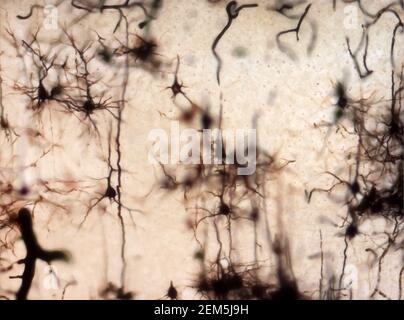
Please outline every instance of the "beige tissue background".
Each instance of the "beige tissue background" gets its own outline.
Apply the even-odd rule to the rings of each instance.
[[[122,130],[123,198],[125,205],[143,211],[124,215],[127,233],[125,289],[135,293],[135,299],[155,299],[163,297],[172,280],[183,299],[199,299],[192,285],[199,268],[193,257],[198,246],[187,223],[191,214],[186,211],[181,192],[166,194],[158,191],[141,200],[157,181],[160,171],[148,162],[147,156],[150,145],[147,136],[150,130],[159,127],[169,129],[170,120],[160,116],[160,112],[174,118],[177,110],[166,87],[171,85],[177,54],[181,59],[179,77],[184,83],[187,95],[199,103],[210,106],[212,113],[217,114],[222,90],[224,105],[223,128],[250,128],[255,114],[259,114],[258,134],[261,147],[283,159],[296,160],[270,181],[269,218],[271,229],[276,230],[276,212],[281,211],[286,234],[289,238],[294,271],[301,291],[316,299],[320,270],[319,249],[319,232],[322,232],[326,275],[340,274],[344,241],[337,228],[326,221],[340,224],[346,209],[343,205],[343,193],[330,197],[317,193],[310,205],[305,201],[304,190],[316,187],[327,187],[334,181],[322,172],[329,170],[347,177],[346,167],[348,154],[354,151],[356,142],[335,132],[329,136],[325,152],[320,155],[328,128],[315,129],[313,124],[331,120],[333,115],[333,85],[341,79],[346,81],[350,95],[356,96],[373,94],[380,99],[387,98],[390,90],[390,39],[394,21],[386,15],[372,31],[367,64],[378,72],[360,83],[345,45],[345,38],[348,34],[354,46],[360,40],[362,16],[358,10],[358,22],[351,25],[344,10],[347,5],[339,2],[336,11],[332,11],[332,0],[315,0],[302,26],[300,42],[295,42],[293,33],[283,37],[284,42],[292,44],[297,58],[292,60],[276,46],[276,33],[294,27],[296,22],[269,10],[270,1],[256,0],[258,8],[243,10],[220,42],[218,50],[223,60],[221,88],[216,83],[216,63],[211,50],[212,41],[227,22],[224,2],[213,4],[200,0],[166,0],[151,28],[152,34],[159,43],[158,53],[166,64],[164,72],[153,75],[141,69],[131,68]],[[3,100],[9,120],[24,136],[12,146],[2,135],[0,143],[1,173],[11,177],[16,187],[24,181],[34,190],[39,186],[38,179],[53,181],[59,179],[82,180],[86,191],[56,196],[68,209],[64,211],[43,203],[35,209],[35,228],[41,244],[47,248],[63,248],[70,251],[73,258],[70,263],[55,263],[53,267],[60,281],[57,287],[47,286],[48,268],[43,262],[38,262],[36,275],[29,299],[60,299],[66,282],[75,282],[65,290],[64,299],[97,299],[108,282],[120,284],[121,261],[120,257],[121,231],[113,206],[106,199],[91,213],[82,228],[78,229],[86,204],[95,192],[103,192],[95,178],[103,178],[108,170],[104,158],[108,144],[101,144],[84,133],[77,118],[63,114],[50,104],[39,121],[24,110],[28,100],[13,88],[14,83],[28,80],[21,60],[7,39],[6,28],[10,27],[18,39],[23,39],[43,24],[44,16],[42,10],[36,10],[29,20],[17,20],[15,15],[27,13],[30,5],[43,2],[2,0],[0,4],[1,24],[1,75],[3,79]],[[97,38],[93,30],[112,39],[112,30],[118,18],[117,12],[94,13],[74,22],[83,12],[70,9],[68,0],[58,6],[58,23],[82,42]],[[362,236],[355,238],[349,249],[349,266],[358,276],[353,298],[367,299],[375,284],[376,268],[369,269],[369,254],[364,251],[371,241],[380,242],[385,239]],[[398,275],[402,253],[398,251],[388,255],[384,264],[381,290],[395,300],[398,293]],[[240,227],[236,240],[240,255],[247,261],[253,259],[252,224]],[[92,68],[109,86],[119,85],[122,73],[114,77],[104,64],[96,62]],[[17,290],[20,281],[8,278],[22,270],[17,266],[9,273],[0,273],[0,291]],[[60,29],[46,30],[42,27],[39,33],[44,48],[52,48],[52,40],[59,37]],[[22,242],[16,241],[14,251],[1,252],[1,257],[13,261],[18,260],[24,253]],[[133,9],[128,14],[131,33],[140,32],[136,25],[143,18],[142,11]],[[312,54],[306,53],[311,34],[310,24],[316,26],[318,34]],[[40,156],[41,150],[53,144],[59,145],[32,167],[25,167]],[[383,222],[376,219],[363,226],[368,234],[383,227]],[[372,12],[388,1],[365,1]],[[30,138],[24,127],[39,130],[44,137]],[[271,260],[266,260],[265,245],[259,253],[268,269],[273,267]],[[403,43],[401,34],[397,43],[397,57],[403,58]],[[100,128],[108,128],[108,118],[101,116],[96,120]],[[123,40],[123,26],[114,36]],[[282,209],[274,198],[281,199]]]

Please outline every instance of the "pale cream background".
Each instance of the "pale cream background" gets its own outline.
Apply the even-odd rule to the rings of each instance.
[[[243,10],[220,42],[218,50],[223,59],[221,88],[224,98],[224,128],[250,128],[254,114],[259,113],[259,137],[262,148],[272,153],[277,152],[279,158],[297,160],[270,182],[269,218],[272,231],[276,230],[275,214],[279,212],[279,194],[283,204],[282,216],[291,247],[294,271],[301,290],[316,298],[320,269],[319,258],[309,258],[319,253],[319,230],[323,233],[326,273],[339,275],[342,265],[343,238],[336,227],[324,221],[323,217],[340,225],[345,212],[342,193],[333,197],[317,194],[309,205],[304,199],[304,189],[329,186],[334,181],[322,173],[328,169],[347,178],[346,166],[348,153],[354,152],[355,141],[334,132],[330,135],[325,153],[319,156],[328,128],[315,129],[313,124],[331,120],[333,115],[332,101],[333,83],[346,79],[351,96],[374,94],[377,99],[388,99],[390,84],[390,37],[395,22],[388,14],[372,29],[368,64],[376,72],[369,78],[360,83],[345,46],[345,36],[349,35],[354,48],[361,35],[360,25],[349,30],[344,27],[344,5],[339,2],[335,13],[329,0],[316,0],[301,28],[301,39],[297,44],[293,33],[281,39],[293,46],[298,59],[294,61],[277,48],[275,37],[279,31],[294,27],[296,22],[268,10],[269,1],[257,0],[260,8]],[[216,82],[216,63],[211,51],[212,41],[227,21],[223,2],[213,5],[201,0],[166,0],[157,20],[153,22],[152,33],[160,44],[158,51],[164,64],[162,74],[152,75],[140,69],[131,68],[123,128],[124,203],[128,206],[140,209],[145,213],[133,213],[132,220],[125,211],[127,230],[127,263],[126,290],[134,292],[137,299],[153,299],[163,297],[172,279],[182,298],[198,298],[191,286],[199,269],[192,256],[198,247],[186,223],[192,213],[185,211],[182,194],[155,192],[144,201],[138,200],[152,188],[161,172],[148,163],[147,154],[150,145],[147,139],[148,132],[155,127],[169,128],[169,120],[161,117],[158,111],[174,118],[178,112],[165,88],[171,84],[177,53],[181,58],[179,76],[186,86],[186,93],[198,103],[210,105],[212,112],[218,112],[220,90]],[[19,139],[13,147],[1,136],[0,155],[1,169],[17,187],[24,177],[34,191],[38,186],[35,179],[81,179],[85,192],[76,192],[52,199],[67,206],[67,212],[44,205],[36,207],[35,228],[41,243],[48,248],[65,248],[73,254],[71,264],[56,263],[55,267],[61,280],[61,288],[54,290],[44,288],[46,266],[39,262],[30,298],[59,300],[64,283],[75,280],[76,284],[66,290],[65,299],[99,298],[99,292],[109,281],[119,285],[121,262],[119,254],[121,242],[120,230],[114,207],[104,200],[105,210],[93,210],[81,231],[77,228],[91,194],[103,191],[93,179],[106,176],[107,168],[102,159],[107,149],[105,138],[102,146],[92,137],[82,133],[77,119],[59,112],[51,104],[43,114],[41,124],[24,111],[27,100],[12,88],[14,83],[28,81],[21,60],[6,40],[5,28],[9,25],[19,39],[24,39],[43,22],[43,13],[37,9],[29,20],[16,20],[16,14],[25,14],[33,1],[1,1],[1,60],[4,103],[9,120],[21,132],[26,128],[39,129],[45,137]],[[72,21],[83,12],[69,8],[69,0],[58,8],[60,25],[82,42],[95,38],[94,29],[113,43],[111,36],[117,17],[115,12],[93,13],[71,26]],[[348,251],[348,262],[359,270],[358,288],[354,294],[355,298],[367,298],[375,285],[376,268],[369,270],[368,263],[370,256],[363,250],[385,239],[363,235],[354,239]],[[398,293],[398,271],[401,266],[402,252],[396,250],[385,259],[381,289],[390,297],[396,300]],[[236,241],[241,256],[247,261],[252,261],[252,226],[241,226]],[[92,70],[104,79],[106,83],[119,86],[122,73],[114,77],[101,62],[95,62]],[[19,280],[10,280],[7,276],[20,272],[16,266],[11,273],[0,274],[0,291],[19,288]],[[38,37],[44,41],[43,48],[52,48],[52,39],[59,38],[60,30],[49,31],[41,29]],[[1,256],[15,262],[24,254],[21,242],[16,242],[15,251],[1,252]],[[36,159],[42,150],[54,143],[60,145],[38,162],[36,168],[21,168]],[[310,57],[306,52],[310,37],[310,23],[316,24],[318,31],[317,41]],[[128,14],[132,33],[139,32],[136,25],[143,17],[138,9]],[[403,57],[403,35],[399,33],[396,51],[398,57]],[[365,228],[367,234],[380,227],[381,221],[370,221]],[[384,1],[365,1],[373,12]],[[107,128],[107,116],[96,118],[100,128]],[[241,47],[247,53],[241,58],[233,53]],[[264,245],[260,255],[264,260],[267,256]],[[115,36],[123,40],[123,27]],[[269,259],[265,264],[271,269],[272,265]],[[364,17],[358,12],[359,24]],[[296,12],[303,12],[304,4]]]

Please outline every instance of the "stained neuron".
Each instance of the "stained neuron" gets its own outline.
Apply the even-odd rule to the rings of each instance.
[[[220,74],[222,66],[222,61],[221,57],[217,54],[216,48],[222,38],[227,31],[231,26],[233,22],[238,16],[241,10],[248,8],[253,8],[258,6],[258,4],[252,4],[238,5],[236,1],[232,1],[227,4],[226,9],[228,20],[226,25],[216,37],[213,42],[211,48],[214,56],[217,62],[217,66],[216,77],[218,83],[220,86]]]
[[[219,54],[218,46],[243,9],[257,8],[259,4],[207,0],[202,3],[219,14],[226,10],[227,22],[213,40],[210,49],[216,61],[216,81],[220,88],[220,107],[199,101],[182,62],[184,52],[168,50],[164,31],[155,22],[169,3],[157,0],[147,1],[95,1],[74,0],[55,3],[56,8],[67,12],[71,25],[60,25],[52,44],[45,42],[42,29],[18,36],[9,25],[5,31],[7,43],[21,61],[24,74],[10,81],[10,87],[23,101],[10,106],[3,93],[6,85],[3,58],[0,70],[0,135],[5,134],[12,146],[24,138],[39,150],[39,158],[17,167],[14,152],[9,158],[0,152],[0,274],[13,274],[19,265],[23,266],[22,274],[10,277],[22,281],[17,291],[0,292],[0,298],[26,299],[30,295],[38,260],[49,263],[68,260],[69,256],[64,250],[46,250],[40,244],[34,229],[35,216],[45,212],[70,214],[69,200],[77,199],[81,232],[89,216],[104,208],[115,218],[119,227],[119,280],[106,280],[97,294],[103,299],[132,299],[137,297],[128,282],[128,267],[131,257],[128,221],[133,212],[144,212],[129,207],[126,194],[132,192],[127,183],[132,176],[128,167],[128,137],[140,123],[138,112],[132,120],[126,117],[142,103],[147,92],[138,92],[134,78],[147,75],[161,87],[161,97],[177,114],[172,118],[202,134],[206,129],[220,129],[229,124],[223,120],[224,90],[221,83],[224,55]],[[323,195],[335,200],[342,191],[343,216],[333,215],[331,219],[342,247],[337,273],[330,276],[325,273],[327,234],[320,229],[319,278],[318,287],[312,292],[305,292],[296,276],[286,227],[282,228],[282,196],[274,197],[269,190],[288,176],[296,160],[286,160],[267,150],[268,142],[263,140],[256,146],[255,171],[247,176],[237,172],[247,166],[236,158],[233,163],[216,162],[187,165],[158,165],[159,174],[157,181],[144,200],[160,194],[168,195],[184,205],[188,226],[198,247],[194,257],[197,268],[190,285],[200,298],[219,299],[308,299],[315,296],[321,299],[353,298],[354,294],[346,280],[352,250],[359,239],[367,242],[365,253],[371,257],[369,268],[375,275],[371,282],[370,297],[391,298],[392,290],[386,291],[383,286],[384,268],[390,256],[402,250],[403,222],[403,137],[402,95],[404,90],[403,65],[399,58],[399,47],[403,31],[402,13],[403,1],[394,1],[376,10],[368,8],[362,0],[335,0],[330,3],[335,11],[343,4],[355,4],[364,18],[359,42],[356,46],[350,36],[345,38],[340,50],[347,56],[360,87],[383,70],[373,62],[373,31],[384,16],[393,18],[394,26],[388,33],[390,53],[390,92],[378,100],[372,95],[358,95],[348,90],[349,81],[337,81],[334,86],[333,120],[325,124],[328,128],[326,139],[334,139],[342,132],[355,142],[341,170],[328,169],[323,172],[330,184],[315,186],[305,193],[309,208]],[[86,141],[81,134],[76,139],[90,151],[80,156],[81,162],[96,167],[90,156],[93,149],[102,154],[102,164],[96,178],[80,177],[63,177],[39,178],[32,185],[18,183],[24,170],[38,168],[64,148],[57,140],[65,133],[62,127],[57,137],[53,137],[53,128],[60,127],[76,117],[75,130],[90,132]],[[312,52],[316,38],[314,2],[278,0],[265,8],[291,23],[293,27],[269,34],[283,51],[293,57],[295,53],[286,46],[286,37],[291,34],[300,42],[306,23],[311,25],[312,39],[306,51]],[[164,282],[159,297],[175,300],[184,297],[177,279]],[[18,22],[27,26],[44,6],[34,4],[22,7],[17,16]],[[85,40],[76,29],[79,21],[86,25],[90,16],[112,22],[103,28],[95,24]],[[26,250],[25,257],[15,262],[1,254],[13,251],[19,234]],[[212,150],[219,145],[224,158],[238,153],[227,140],[219,138],[207,146]],[[17,105],[29,118],[29,128],[12,127],[18,117],[13,112]],[[385,230],[369,234],[365,223],[377,218],[385,222]],[[393,278],[398,280],[398,299],[402,298],[403,267],[402,262]],[[269,227],[269,218],[278,213],[276,231]],[[58,114],[58,121],[46,123],[46,115]],[[66,289],[75,282],[67,282],[60,294],[65,299]],[[244,111],[235,98],[233,107]],[[243,247],[248,247],[248,259],[242,253]],[[163,105],[149,109],[151,115]],[[161,111],[162,118],[170,118]]]

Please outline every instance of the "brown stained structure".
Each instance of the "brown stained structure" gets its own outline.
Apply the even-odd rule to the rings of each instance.
[[[59,298],[141,299],[145,298],[256,299],[288,300],[305,299],[401,299],[403,287],[403,201],[403,94],[404,10],[402,0],[365,5],[363,1],[344,0],[328,2],[276,1],[272,3],[240,1],[95,1],[59,1],[52,7],[59,15],[54,26],[43,5],[31,0],[23,5],[6,0],[1,15],[0,92],[0,297],[22,299],[41,296],[41,273],[37,270],[43,263],[59,267],[60,286],[54,291]],[[246,163],[203,163],[160,163],[154,166],[147,161],[147,134],[157,127],[166,128],[172,120],[201,134],[206,130],[253,128],[257,130],[255,172],[245,176],[237,173]],[[345,6],[353,7],[360,22],[354,31],[346,28]],[[42,237],[49,237],[49,247],[62,243],[74,258],[75,264],[64,264],[70,256],[67,251],[43,249]],[[209,147],[220,142],[223,156],[237,154],[228,140],[215,140]],[[244,55],[231,55],[235,48],[243,48]],[[23,266],[22,274],[16,276],[18,265]]]

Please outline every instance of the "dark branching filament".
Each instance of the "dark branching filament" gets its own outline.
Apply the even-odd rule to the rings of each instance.
[[[47,275],[56,276],[52,264],[70,260],[68,251],[45,249],[37,213],[53,217],[61,211],[82,236],[96,222],[105,240],[105,277],[93,298],[130,300],[138,297],[137,281],[129,282],[129,267],[137,268],[137,248],[164,247],[184,252],[187,244],[173,245],[160,228],[171,226],[167,233],[178,231],[172,223],[179,215],[161,199],[168,197],[183,210],[185,225],[184,239],[191,239],[197,247],[193,252],[191,283],[183,284],[176,273],[163,272],[161,286],[151,296],[162,299],[176,300],[186,297],[190,285],[195,297],[207,299],[269,299],[273,300],[322,299],[355,299],[362,290],[353,290],[348,268],[358,260],[371,273],[368,298],[403,299],[404,266],[402,261],[404,213],[403,161],[404,119],[402,106],[404,90],[404,68],[402,53],[404,0],[393,0],[381,5],[360,0],[333,0],[323,5],[302,0],[274,0],[266,4],[217,0],[198,1],[197,5],[227,16],[227,21],[206,52],[196,52],[193,46],[183,49],[182,29],[166,24],[171,13],[188,12],[189,2],[118,0],[72,0],[55,2],[60,17],[56,29],[49,32],[41,25],[30,31],[47,6],[38,4],[23,5],[13,25],[5,14],[4,45],[0,52],[0,275],[18,286],[12,290],[0,284],[0,298],[24,300],[35,296],[36,265],[45,262],[51,269]],[[271,74],[277,60],[268,52],[268,74],[260,58],[252,62],[261,68],[255,84],[247,91],[243,74],[226,88],[222,87],[225,53],[220,54],[219,45],[243,9],[254,9],[286,21],[289,26],[275,31],[257,29],[270,43],[294,59],[298,51],[292,50],[307,40],[308,65],[298,65],[296,60],[279,67],[279,76]],[[203,148],[217,152],[206,161],[201,153],[196,164],[168,164],[163,161],[146,172],[137,134],[157,122],[168,120],[175,120],[201,137],[207,131],[240,128],[250,120],[257,134],[254,158],[244,162],[237,157],[238,151],[249,152],[248,147],[240,150],[225,137],[218,135]],[[313,78],[302,79],[305,91],[292,110],[293,98],[280,101],[281,117],[271,108],[266,115],[263,130],[258,130],[258,115],[269,110],[260,107],[261,91],[266,85],[281,86],[288,98],[296,88],[297,76],[305,77],[312,67],[331,73],[331,80],[318,74],[313,77],[318,86],[311,91]],[[358,29],[358,43],[348,31],[319,16],[319,11],[338,16],[348,4],[354,6],[363,24]],[[312,53],[318,40],[326,46],[332,37],[318,39],[330,26],[340,33],[339,52],[332,47],[336,66],[327,66],[328,60],[318,61]],[[203,72],[190,67],[206,53],[213,55],[220,97],[215,97]],[[314,251],[307,257],[315,264],[309,280],[296,277],[294,268],[308,261],[299,250],[291,250],[288,238]],[[144,242],[135,226],[157,212],[167,221],[157,221],[152,246]],[[317,136],[299,132],[296,140],[291,132],[301,112]],[[75,281],[63,277],[58,298],[68,298]],[[309,118],[313,105],[328,117],[313,128]],[[325,139],[320,158],[313,160],[309,151]],[[314,240],[320,246],[301,240],[302,231],[315,231]],[[273,142],[284,139],[293,151],[274,149]],[[256,170],[247,176],[238,173],[253,162]],[[374,54],[376,44],[386,51],[387,60]],[[321,226],[305,227],[319,213]],[[118,263],[111,271],[108,254],[112,252]],[[105,229],[120,237],[110,240],[111,233],[104,233],[104,220],[112,223]],[[81,147],[76,158],[69,154],[76,143]],[[170,261],[163,261],[162,271],[174,266]],[[374,43],[379,30],[385,43]],[[140,189],[148,183],[152,184],[146,195]],[[192,20],[204,13],[195,9]],[[17,36],[16,27],[28,30]],[[247,61],[248,73],[256,70]],[[345,76],[343,82],[338,74],[341,69]],[[307,97],[315,103],[304,104]],[[100,159],[90,158],[93,151]],[[315,180],[316,174],[327,181]],[[200,92],[209,96],[198,99]],[[273,78],[285,83],[273,83]]]
[[[213,42],[211,47],[213,54],[217,61],[217,67],[216,78],[219,85],[220,85],[220,74],[222,66],[222,60],[218,53],[217,54],[216,48],[219,42],[226,32],[230,27],[233,22],[238,16],[240,11],[246,8],[253,8],[258,6],[258,4],[247,4],[238,6],[237,2],[236,1],[232,1],[227,4],[226,8],[226,12],[228,17],[228,21],[227,23],[220,33],[218,34]]]
[[[17,224],[20,230],[23,242],[26,248],[26,256],[17,263],[24,264],[24,270],[22,275],[13,278],[21,278],[21,285],[16,295],[17,300],[26,300],[35,274],[35,269],[36,261],[39,259],[49,264],[54,261],[69,261],[69,255],[67,252],[58,250],[46,250],[41,247],[37,239],[33,229],[33,223],[31,215],[28,209],[23,208],[18,212],[15,223]]]

